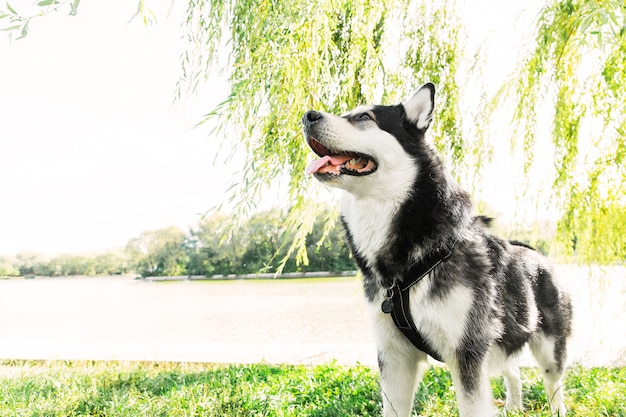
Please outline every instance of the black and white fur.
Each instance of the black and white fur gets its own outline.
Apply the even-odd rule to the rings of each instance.
[[[489,374],[502,373],[507,387],[506,406],[510,411],[522,409],[522,389],[519,371],[514,359],[527,343],[543,372],[546,393],[553,415],[565,415],[563,379],[566,362],[566,344],[571,331],[572,309],[569,296],[553,281],[553,269],[546,259],[531,248],[493,236],[487,230],[488,218],[472,216],[469,195],[449,176],[425,135],[431,122],[434,105],[434,85],[426,84],[403,104],[388,106],[361,106],[341,116],[315,111],[306,112],[302,120],[307,143],[321,159],[308,168],[320,182],[345,190],[341,205],[341,216],[353,254],[364,280],[364,288],[375,332],[385,417],[409,417],[417,386],[427,366],[427,355],[414,347],[381,310],[387,287],[405,278],[410,265],[442,242],[457,240],[451,259],[441,264],[411,289],[411,311],[415,324],[429,343],[441,356],[450,370],[457,395],[460,416],[493,416],[496,412],[489,382]]]

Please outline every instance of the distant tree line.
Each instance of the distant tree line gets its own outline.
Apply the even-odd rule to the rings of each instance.
[[[63,255],[52,257],[31,253],[18,253],[15,257],[0,256],[0,276],[82,276],[137,274],[143,276],[212,275],[247,274],[262,272],[277,272],[284,260],[283,272],[303,272],[326,271],[337,272],[356,269],[341,226],[335,212],[329,210],[315,218],[313,230],[306,236],[307,263],[297,262],[295,254],[289,252],[290,242],[293,237],[286,234],[288,229],[285,225],[286,212],[276,209],[257,213],[235,228],[233,222],[234,216],[221,212],[204,217],[193,227],[186,232],[177,227],[170,227],[144,232],[128,241],[125,247],[94,255]],[[533,230],[501,223],[496,220],[492,231],[497,235],[531,245],[541,252],[567,262],[574,259],[551,250],[555,227],[553,223],[541,222],[534,224]],[[337,220],[329,222],[329,218]]]
[[[286,243],[285,213],[276,209],[255,214],[237,228],[232,228],[232,216],[219,212],[204,218],[186,233],[178,227],[171,227],[145,232],[129,240],[125,248],[96,255],[62,255],[49,258],[34,253],[20,253],[13,257],[0,257],[0,276],[50,276],[138,274],[142,276],[245,274],[261,272],[276,272],[279,264],[286,259],[282,272],[331,271],[336,272],[355,269],[340,223],[328,226],[326,216],[316,219],[312,232],[306,237],[308,263],[296,262],[295,254],[289,254]]]

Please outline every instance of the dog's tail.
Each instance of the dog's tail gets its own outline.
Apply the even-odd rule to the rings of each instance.
[[[538,250],[534,247],[528,244],[515,240],[510,240],[509,242],[511,245],[523,247],[534,251],[536,251]]]
[[[494,220],[494,218],[487,216],[483,215],[479,215],[474,217],[474,219],[475,223],[484,227],[487,228],[491,227],[492,224]]]
[[[483,215],[479,215],[474,217],[474,222],[478,225],[486,228],[490,228],[495,218]],[[509,244],[514,246],[523,247],[537,252],[536,248],[526,243],[520,241],[514,240],[509,240]]]

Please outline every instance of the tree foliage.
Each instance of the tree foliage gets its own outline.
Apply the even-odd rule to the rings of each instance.
[[[171,227],[153,231],[143,232],[136,238],[130,240],[126,247],[126,251],[135,262],[136,271],[143,276],[155,275],[160,276],[173,276],[180,275],[185,273],[185,253],[183,249],[182,244],[185,235],[183,231],[176,227]]]
[[[14,34],[19,33],[17,39],[25,38],[28,34],[30,25],[32,20],[50,14],[69,9],[68,14],[72,16],[76,15],[80,0],[37,0],[28,6],[20,5],[21,8],[14,7],[7,1],[3,7],[0,6],[0,31],[6,31],[10,40]]]
[[[303,232],[309,232],[311,216],[302,215],[316,207],[309,197],[310,184],[303,174],[308,152],[300,137],[299,118],[304,111],[311,108],[339,113],[365,102],[397,102],[418,83],[428,80],[438,84],[438,102],[434,139],[457,175],[478,172],[485,161],[481,134],[467,141],[462,131],[484,131],[480,124],[492,122],[487,115],[470,122],[462,119],[459,107],[461,78],[457,64],[465,57],[454,1],[291,1],[284,4],[261,0],[204,1],[192,0],[188,4],[187,35],[190,45],[183,59],[184,82],[192,88],[217,65],[229,75],[232,94],[206,117],[217,119],[218,131],[239,131],[239,145],[245,149],[246,161],[241,183],[233,194],[243,209],[287,170],[291,205],[290,225],[296,230],[293,248],[304,248]],[[551,135],[554,151],[554,205],[562,214],[557,231],[561,252],[584,260],[609,261],[626,259],[626,239],[623,230],[626,201],[624,190],[625,121],[626,43],[625,3],[618,0],[550,0],[541,11],[536,25],[535,45],[514,76],[494,99],[496,103],[511,97],[518,103],[512,119],[525,147],[524,175],[529,175],[539,134],[537,108],[553,112]]]
[[[188,0],[184,29],[188,47],[182,55],[182,74],[177,86],[177,96],[192,92],[216,71],[224,72],[230,85],[230,95],[201,121],[215,123],[226,156],[241,152],[245,159],[240,179],[232,186],[229,200],[236,205],[235,219],[246,221],[265,192],[276,184],[285,184],[289,210],[282,239],[291,243],[281,260],[288,261],[294,250],[298,260],[307,262],[307,239],[317,218],[319,190],[303,175],[309,153],[301,137],[299,119],[308,108],[340,113],[365,102],[396,103],[425,80],[438,85],[438,91],[433,138],[457,177],[480,178],[480,170],[488,160],[487,125],[495,122],[488,111],[509,100],[515,102],[513,142],[520,136],[524,151],[524,176],[528,177],[545,136],[549,136],[554,150],[553,204],[560,214],[557,237],[559,253],[590,261],[623,261],[626,257],[626,194],[624,190],[626,179],[626,6],[623,0],[547,0],[530,32],[534,34],[534,44],[516,72],[495,97],[486,98],[493,103],[474,120],[463,119],[460,109],[468,74],[459,69],[462,61],[470,68],[476,57],[467,56],[462,40],[464,29],[457,18],[458,4],[453,0],[291,0],[280,2],[265,0]],[[26,36],[31,18],[20,13],[8,3],[0,9],[0,29]],[[34,1],[40,15],[63,9],[75,14],[79,1]],[[551,131],[545,135],[538,121],[547,114],[551,120]],[[152,16],[142,0],[137,8],[139,16]],[[235,229],[224,230],[231,237]]]
[[[230,95],[206,116],[205,120],[216,120],[219,133],[237,132],[236,146],[243,150],[245,161],[240,183],[234,187],[230,198],[235,201],[238,216],[246,217],[269,186],[283,180],[287,182],[287,192],[291,209],[287,220],[290,251],[296,249],[299,259],[306,261],[306,237],[311,230],[318,207],[308,179],[304,173],[309,154],[301,135],[300,120],[303,113],[312,108],[339,114],[363,102],[399,102],[425,79],[439,84],[439,100],[447,105],[437,107],[438,121],[434,141],[458,164],[462,161],[467,148],[460,126],[459,87],[457,80],[457,59],[460,53],[458,27],[451,2],[359,0],[355,1],[319,0],[277,2],[264,0],[203,1],[191,0],[188,4],[186,28],[188,47],[183,57],[183,75],[178,89],[194,89],[216,66],[227,73],[231,89]]]
[[[514,118],[524,142],[525,156],[525,174],[533,164],[538,132],[538,109],[552,108],[552,128],[550,134],[555,151],[553,188],[557,206],[563,214],[558,226],[558,240],[562,251],[583,260],[607,262],[626,259],[626,191],[626,4],[621,0],[560,0],[548,2],[539,15],[534,47],[525,59],[518,74],[508,86],[508,97],[514,97],[517,102]]]
[[[41,276],[76,276],[135,274],[150,276],[254,274],[260,272],[293,272],[326,271],[338,272],[356,269],[344,238],[342,228],[337,224],[329,223],[324,214],[315,219],[311,234],[306,237],[307,248],[310,254],[310,264],[306,266],[298,264],[293,253],[289,254],[286,242],[285,214],[279,209],[257,212],[224,240],[225,232],[232,220],[232,216],[218,212],[204,218],[186,233],[176,227],[171,227],[144,232],[129,240],[125,248],[94,255],[60,255],[49,258],[33,253],[19,253],[14,259],[0,256],[0,276],[36,275]]]
[[[330,271],[337,272],[354,269],[355,267],[343,235],[343,231],[338,224],[329,223],[325,215],[319,215],[314,221],[311,233],[306,236],[305,240],[310,261],[308,265],[298,264],[294,253],[290,252],[287,236],[288,231],[285,225],[286,214],[279,209],[256,212],[239,227],[228,234],[228,238],[224,238],[225,232],[229,227],[232,217],[219,212],[205,218],[194,228],[190,230],[186,245],[188,257],[187,273],[191,275],[205,275],[252,274],[260,272],[289,272]]]
[[[93,256],[65,254],[48,258],[38,254],[25,252],[18,253],[15,258],[5,257],[0,257],[0,276],[25,276],[29,275],[50,276],[66,276],[79,275],[83,276],[96,275],[111,275],[128,273],[132,271],[128,256],[122,250],[114,250]]]
[[[39,18],[57,13],[66,13],[70,16],[76,16],[79,10],[80,0],[35,0],[27,5],[20,3],[19,7],[12,5],[7,1],[4,6],[0,5],[0,31],[6,32],[10,41],[17,33],[16,40],[22,39],[28,35],[31,22]],[[137,19],[141,21],[145,26],[149,26],[157,22],[156,14],[146,5],[146,0],[137,0],[136,12],[130,17],[130,21]]]

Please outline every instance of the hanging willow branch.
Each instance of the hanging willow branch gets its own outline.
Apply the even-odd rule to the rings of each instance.
[[[537,135],[537,109],[552,112],[552,140],[555,150],[555,175],[553,185],[558,205],[564,213],[558,225],[558,239],[561,251],[582,260],[612,262],[626,259],[626,179],[626,5],[623,1],[605,0],[596,1],[576,0],[550,1],[541,11],[538,22],[535,47],[530,53],[517,77],[517,86],[514,93],[517,103],[514,119],[523,135],[525,158],[525,175],[533,162],[533,152]]]
[[[315,217],[315,188],[303,173],[309,154],[301,138],[299,119],[305,110],[313,108],[338,113],[367,102],[397,103],[422,82],[433,81],[438,85],[438,103],[433,140],[451,163],[456,176],[479,172],[492,146],[481,136],[467,141],[461,130],[486,132],[485,123],[493,123],[486,113],[469,122],[461,118],[458,63],[464,58],[454,1],[441,3],[434,0],[356,1],[317,0],[280,2],[257,0],[206,1],[190,0],[188,6],[186,29],[189,47],[183,57],[183,75],[178,90],[195,89],[216,66],[228,75],[231,94],[205,118],[216,122],[219,133],[232,138],[235,131],[236,147],[246,155],[240,182],[232,188],[230,198],[237,206],[235,218],[248,214],[265,191],[278,180],[286,180],[290,214],[287,226],[292,250],[299,250],[300,259],[306,261],[304,240]],[[626,259],[626,229],[625,166],[626,100],[625,85],[625,7],[622,0],[563,0],[548,2],[538,17],[535,44],[512,83],[495,100],[511,98],[517,103],[513,118],[525,152],[523,174],[528,178],[541,132],[538,127],[538,113],[552,116],[551,139],[555,152],[553,185],[556,205],[562,214],[558,227],[559,252],[586,260],[614,261]]]
[[[438,127],[434,135],[435,143],[448,154],[453,162],[462,163],[464,144],[460,128],[459,97],[456,68],[459,55],[458,26],[453,14],[453,3],[433,1],[370,0],[350,1],[316,0],[278,2],[264,0],[192,1],[188,3],[186,31],[189,46],[183,57],[183,76],[178,90],[194,89],[216,65],[229,76],[230,96],[205,117],[217,122],[218,133],[232,137],[236,131],[236,145],[246,155],[240,182],[231,191],[230,199],[236,206],[236,217],[247,215],[270,185],[286,178],[290,208],[287,228],[290,232],[291,250],[298,250],[299,259],[306,261],[304,240],[313,223],[316,204],[310,181],[303,173],[310,155],[301,136],[300,118],[307,109],[317,109],[339,114],[359,104],[378,102],[394,103],[406,98],[423,82],[432,81],[439,85],[439,100],[447,105],[438,107]]]
[[[182,57],[182,76],[177,87],[178,96],[192,92],[218,69],[227,75],[231,94],[204,118],[217,126],[216,133],[230,139],[219,141],[224,157],[242,152],[245,160],[239,181],[231,186],[229,200],[236,206],[235,220],[246,217],[273,183],[285,183],[290,214],[285,227],[291,251],[297,250],[299,259],[306,262],[305,241],[316,215],[316,186],[303,174],[309,154],[301,137],[299,120],[304,111],[313,108],[339,114],[361,103],[396,103],[410,94],[420,84],[430,80],[438,85],[436,120],[431,136],[458,176],[480,178],[480,171],[493,149],[485,133],[493,121],[489,116],[506,98],[516,102],[513,121],[524,148],[524,176],[529,177],[542,136],[538,124],[539,117],[551,116],[550,139],[554,148],[554,203],[562,214],[557,228],[560,253],[588,261],[616,262],[626,259],[626,64],[626,5],[623,0],[549,0],[540,12],[535,29],[535,44],[516,75],[474,120],[463,120],[460,110],[461,85],[469,77],[458,74],[459,63],[464,57],[455,1],[419,0],[188,0],[184,27],[188,46]],[[35,15],[23,15],[8,3],[0,7],[0,30],[25,37],[32,18],[62,9],[74,16],[80,0],[34,1],[32,5],[42,12]],[[138,12],[146,23],[151,12],[139,1]],[[469,141],[463,132],[477,132]]]

